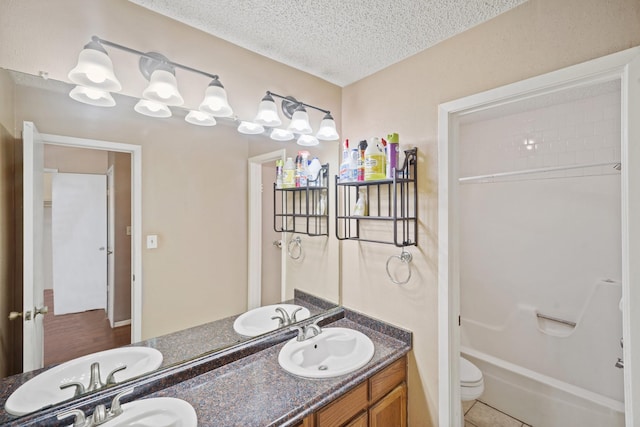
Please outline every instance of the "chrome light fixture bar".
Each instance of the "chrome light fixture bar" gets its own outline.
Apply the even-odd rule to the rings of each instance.
[[[204,126],[211,126],[216,124],[214,117],[231,117],[233,111],[227,100],[227,94],[219,80],[219,76],[175,62],[171,61],[163,55],[155,52],[142,52],[126,46],[93,36],[91,40],[80,53],[77,66],[69,72],[68,78],[78,86],[71,91],[70,96],[77,101],[99,106],[112,106],[116,104],[109,93],[121,90],[121,85],[114,73],[113,65],[104,46],[109,46],[139,56],[139,68],[144,77],[150,82],[142,94],[142,98],[135,108],[139,113],[155,117],[168,117],[172,114],[167,106],[180,106],[185,103],[179,92],[175,72],[176,68],[202,75],[211,79],[199,108],[200,115],[194,111],[187,115],[187,122]]]
[[[327,141],[331,141],[339,139],[334,120],[329,111],[297,100],[293,97],[280,95],[268,90],[258,106],[258,112],[253,122],[256,126],[271,128],[270,133],[271,140],[286,141],[293,139],[298,134],[297,144],[307,146],[317,145],[320,140]],[[313,131],[309,122],[309,118],[306,108],[317,110],[325,114],[321,122],[320,127],[315,136],[310,135]],[[291,120],[290,123],[286,129],[278,128],[282,123],[280,119],[274,97],[282,99],[281,108],[284,115]],[[239,132],[247,134],[246,130],[247,124],[238,128]]]

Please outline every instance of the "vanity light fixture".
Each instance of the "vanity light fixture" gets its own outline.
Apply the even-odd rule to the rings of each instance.
[[[115,102],[110,92],[79,85],[77,85],[70,91],[69,96],[73,99],[80,102],[96,106],[107,107],[115,106]]]
[[[190,110],[188,114],[186,115],[185,119],[188,123],[201,126],[213,126],[217,123],[215,119],[212,115],[196,110]]]
[[[122,87],[113,70],[113,64],[104,46],[109,46],[139,56],[139,70],[150,83],[142,93],[142,98],[134,108],[137,112],[154,117],[170,117],[172,113],[168,106],[180,106],[184,104],[184,100],[179,91],[175,70],[180,69],[202,75],[211,79],[199,108],[202,115],[193,110],[187,114],[186,121],[193,124],[211,126],[216,124],[214,117],[231,117],[233,111],[227,100],[227,94],[217,75],[209,73],[171,61],[163,55],[155,52],[143,52],[93,36],[91,40],[80,53],[77,65],[68,74],[69,79],[78,86],[71,91],[70,95],[74,100],[97,106],[114,106],[115,102],[109,92],[119,92]]]
[[[264,127],[261,125],[256,123],[245,121],[241,121],[240,124],[237,129],[239,133],[246,134],[252,135],[264,133]]]
[[[268,90],[259,105],[258,111],[252,124],[264,127],[272,128],[269,134],[271,139],[279,141],[288,141],[293,139],[298,135],[297,142],[299,145],[310,146],[319,144],[319,140],[327,141],[331,141],[339,139],[334,120],[329,111],[312,105],[301,102],[290,96],[286,96],[279,95]],[[316,136],[312,136],[313,130],[309,122],[309,116],[307,112],[307,107],[325,113]],[[274,97],[282,99],[281,109],[285,116],[291,120],[286,129],[278,128],[282,123],[280,119]],[[239,126],[238,130],[242,132]]]

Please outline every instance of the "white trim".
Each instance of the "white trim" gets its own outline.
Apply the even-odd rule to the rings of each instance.
[[[132,252],[131,256],[132,266],[132,300],[131,315],[132,319],[131,338],[132,343],[142,341],[142,288],[143,284],[142,277],[142,179],[142,147],[138,145],[82,138],[47,134],[42,134],[42,138],[46,144],[71,147],[77,147],[127,153],[131,153],[132,231]]]
[[[284,161],[286,154],[285,148],[275,151],[252,157],[248,159],[248,212],[248,276],[247,309],[248,310],[261,306],[261,295],[262,233],[262,164],[269,162],[274,162],[280,159]],[[286,285],[286,274],[281,274],[281,291],[282,301],[285,297]],[[285,272],[285,257],[282,255],[282,271]]]
[[[130,319],[125,319],[127,320],[118,321],[114,322],[113,326],[111,327],[115,328],[130,325],[132,324],[132,320]]]
[[[115,291],[115,256],[113,256],[115,239],[115,208],[114,175],[114,168],[112,164],[107,171],[107,196],[108,200],[107,221],[107,258],[108,262],[107,275],[107,315],[111,328],[115,327],[114,315],[115,301],[114,295]]]
[[[457,192],[458,186],[457,159],[457,121],[460,116],[520,100],[569,88],[615,79],[623,79],[623,95],[622,124],[626,127],[635,126],[634,138],[640,134],[640,126],[626,115],[630,114],[627,104],[634,104],[634,113],[639,113],[638,100],[625,100],[625,86],[628,90],[628,64],[635,60],[637,72],[640,48],[636,47],[584,63],[439,105],[438,132],[439,159],[438,163],[439,201],[438,246],[439,250],[438,305],[439,385],[439,426],[459,425],[461,420],[458,362],[460,347],[458,322],[459,308],[459,292],[457,238]],[[632,391],[640,388],[640,377],[633,368],[640,357],[640,351],[632,352],[633,345],[640,345],[640,332],[632,331],[630,325],[640,323],[640,312],[632,313],[631,307],[640,305],[640,289],[636,290],[630,287],[629,274],[623,274],[622,294],[630,297],[623,299],[623,313],[624,359],[626,426],[634,426],[634,412],[640,413],[640,402],[634,402]],[[631,138],[623,128],[622,146],[623,158],[622,180],[627,183],[637,174],[638,164],[631,172],[625,153],[631,149],[638,151],[638,143],[633,147],[629,142]],[[623,248],[633,240],[625,237],[631,230],[638,237],[638,225],[629,223],[623,214]],[[636,204],[635,208],[640,210],[640,196],[632,196],[627,187],[627,192]],[[623,257],[623,271],[630,271],[629,257]],[[640,276],[639,267],[633,267],[632,277]],[[636,249],[640,244],[636,238],[632,243]],[[625,188],[623,183],[623,200],[625,199]],[[623,213],[626,207],[623,201]]]

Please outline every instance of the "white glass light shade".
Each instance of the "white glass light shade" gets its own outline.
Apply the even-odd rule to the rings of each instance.
[[[275,127],[280,126],[282,122],[278,114],[277,107],[272,97],[268,93],[261,101],[258,110],[258,112],[254,120],[255,123],[265,126],[270,127]]]
[[[69,96],[76,101],[95,106],[106,107],[111,107],[117,105],[110,92],[82,86],[77,86],[70,91]]]
[[[274,128],[271,132],[270,134],[270,138],[277,141],[289,141],[293,139],[295,135],[291,132],[285,129],[278,128]]]
[[[170,109],[165,105],[161,103],[144,99],[140,99],[134,107],[134,110],[139,113],[148,116],[158,118],[166,118],[171,117],[172,114]]]
[[[304,107],[301,104],[295,111],[292,116],[291,121],[287,129],[293,133],[304,134],[309,134],[313,131],[309,123],[308,115]]]
[[[264,128],[263,126],[256,123],[244,121],[241,121],[241,122],[237,129],[240,133],[253,135],[254,134],[260,134],[264,132]]]
[[[114,73],[113,69],[113,65],[107,53],[92,47],[93,42],[89,44],[80,52],[77,65],[69,72],[68,77],[73,83],[83,86],[111,92],[116,92],[121,90],[121,85]],[[102,48],[98,45],[101,50]]]
[[[297,141],[297,144],[303,146],[315,146],[319,144],[319,140],[315,137],[311,135],[300,135]]]
[[[228,102],[226,92],[223,87],[217,79],[214,79],[207,88],[205,92],[205,97],[199,107],[201,111],[211,114],[216,117],[228,117],[232,115],[233,111]]]
[[[200,111],[190,110],[185,119],[188,123],[201,126],[213,126],[217,123],[214,117],[209,114]]]
[[[157,69],[151,74],[149,84],[142,94],[143,98],[172,106],[178,106],[183,105],[184,101],[178,90],[176,77],[172,72],[162,69]]]
[[[327,113],[321,122],[320,127],[316,135],[319,140],[328,141],[333,141],[339,139],[339,135],[336,130],[335,122],[329,113]]]

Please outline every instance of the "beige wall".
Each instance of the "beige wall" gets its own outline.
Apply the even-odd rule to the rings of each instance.
[[[523,5],[492,20],[343,89],[343,136],[355,140],[362,137],[399,132],[401,146],[417,146],[419,150],[420,222],[419,248],[412,248],[414,273],[410,283],[404,286],[396,286],[385,277],[384,266],[389,255],[398,254],[398,250],[369,244],[358,245],[348,242],[343,245],[342,269],[342,301],[344,305],[407,328],[414,332],[414,347],[409,370],[409,423],[412,427],[437,425],[438,410],[437,279],[437,108],[438,104],[578,63],[640,44],[640,2],[633,0],[604,1],[598,0],[531,0]]]
[[[247,297],[247,157],[287,147],[294,156],[298,148],[295,144],[273,142],[265,138],[242,135],[221,120],[215,128],[199,128],[185,124],[180,119],[156,120],[132,113],[122,117],[106,109],[92,108],[69,100],[66,94],[50,94],[48,102],[36,102],[36,93],[25,88],[17,101],[16,123],[33,120],[41,132],[142,145],[143,173],[143,235],[159,234],[159,249],[143,251],[143,338],[152,337],[244,311]],[[144,51],[159,51],[174,61],[220,75],[236,115],[251,119],[266,90],[292,95],[301,100],[331,110],[339,125],[341,114],[341,89],[317,78],[270,60],[134,5],[124,0],[62,0],[54,2],[2,0],[0,19],[0,67],[36,75],[47,70],[51,79],[67,81],[66,74],[75,65],[79,51],[94,35]],[[325,239],[333,254],[326,250],[315,257],[328,267],[320,274],[305,275],[305,271],[288,274],[288,284],[337,301],[338,295],[337,242]],[[114,49],[109,51],[125,94],[139,96],[145,85],[134,56]],[[198,106],[209,80],[197,75],[177,70],[181,91],[188,106]],[[338,158],[338,143],[328,143],[313,152],[327,162]],[[312,119],[320,121],[321,113],[309,112]]]

